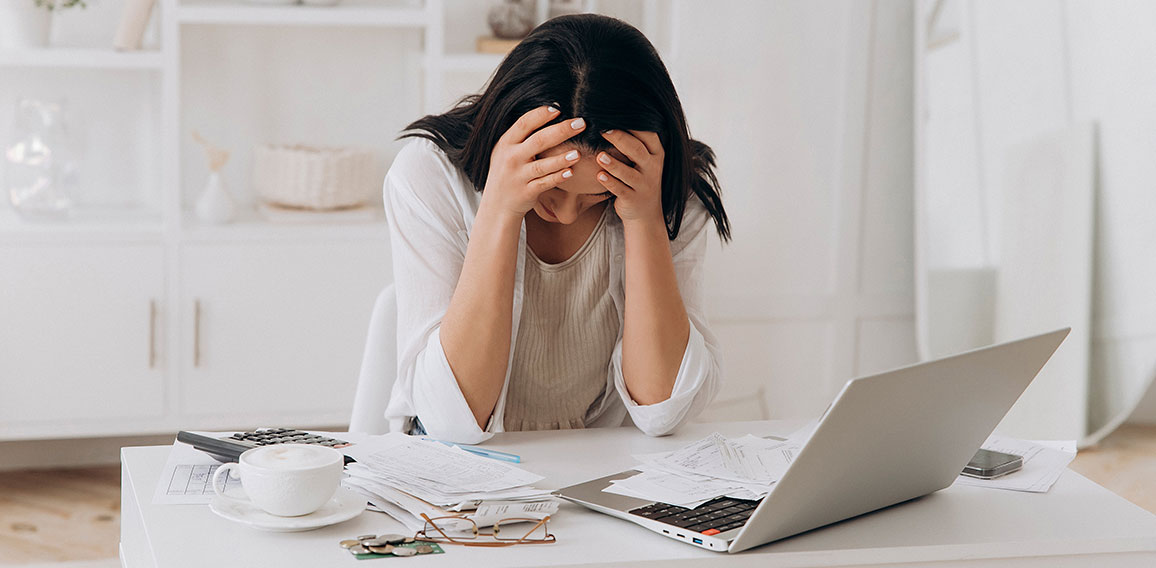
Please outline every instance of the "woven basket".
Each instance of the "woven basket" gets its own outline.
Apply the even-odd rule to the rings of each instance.
[[[320,210],[350,208],[366,203],[382,182],[376,171],[375,156],[371,150],[345,147],[328,148],[299,145],[286,146],[274,145],[260,145],[255,148],[252,182],[255,190],[262,200],[279,206]]]

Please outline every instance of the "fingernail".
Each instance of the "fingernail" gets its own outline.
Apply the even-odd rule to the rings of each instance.
[[[559,109],[554,106],[549,106],[547,111],[551,114],[555,114],[559,112],[560,112]]]
[[[608,176],[604,173],[599,173],[598,176],[597,176],[599,180],[604,182],[609,180]]]
[[[564,178],[568,178],[572,177],[573,173],[570,169],[566,169],[568,170],[563,171],[562,176]]]
[[[608,155],[604,153],[599,155],[598,160],[602,163],[608,165],[612,162],[611,161]]]
[[[574,150],[565,155],[566,160],[574,160],[578,159],[580,153],[576,150]]]
[[[571,122],[571,127],[576,130],[585,127],[585,122],[583,118],[579,118]]]
[[[604,130],[602,134],[607,135],[612,134],[616,131],[612,129],[608,130]]]

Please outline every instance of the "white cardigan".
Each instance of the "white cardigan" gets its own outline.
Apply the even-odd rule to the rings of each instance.
[[[398,373],[385,414],[392,431],[408,432],[416,415],[430,437],[462,443],[479,443],[502,431],[506,395],[509,383],[509,364],[501,394],[485,431],[478,426],[449,365],[440,340],[440,326],[453,296],[465,259],[469,237],[482,195],[437,146],[426,139],[412,139],[398,154],[384,181],[384,204],[389,227],[398,304]],[[642,432],[654,436],[669,434],[685,420],[696,415],[714,398],[721,377],[719,347],[705,320],[702,271],[711,217],[696,197],[689,201],[678,238],[670,243],[677,280],[690,322],[690,334],[670,399],[651,405],[639,405],[630,398],[622,374],[622,319],[624,312],[624,238],[621,220],[612,213],[606,221],[611,250],[610,290],[621,321],[617,341],[607,372],[607,394],[587,425],[593,427],[614,427],[624,425],[627,415]],[[527,233],[523,222],[519,242],[513,302],[511,346],[512,354],[521,316]]]

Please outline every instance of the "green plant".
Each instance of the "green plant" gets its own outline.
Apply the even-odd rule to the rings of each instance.
[[[87,7],[84,0],[34,0],[37,7],[45,8],[50,11],[62,9],[72,8],[78,6],[85,8]]]

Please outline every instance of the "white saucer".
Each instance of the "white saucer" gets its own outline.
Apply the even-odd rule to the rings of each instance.
[[[268,513],[251,504],[221,497],[215,495],[210,504],[210,509],[221,517],[262,530],[277,532],[295,532],[312,530],[353,519],[365,511],[366,498],[345,487],[339,487],[333,498],[319,509],[311,514],[295,517],[279,517]]]

